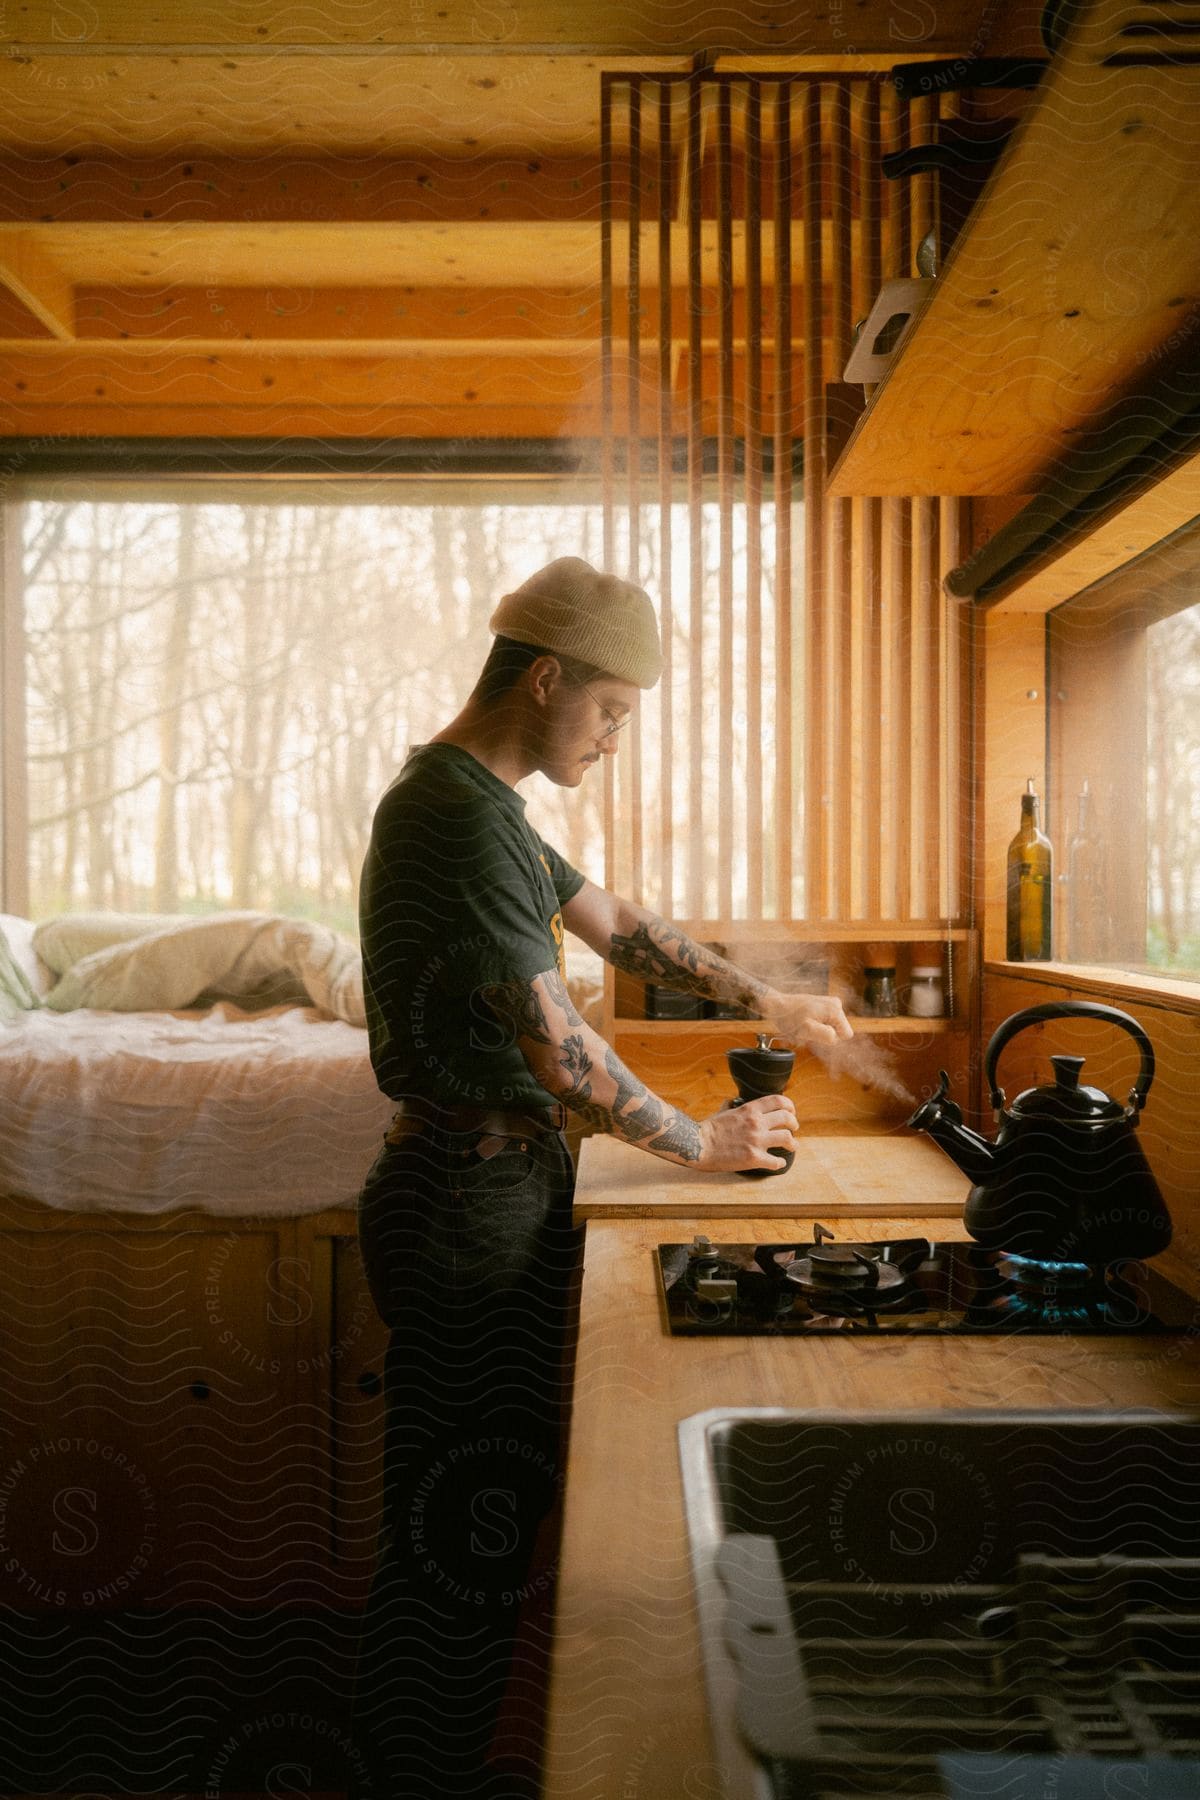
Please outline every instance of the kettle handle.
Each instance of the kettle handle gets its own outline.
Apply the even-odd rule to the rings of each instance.
[[[1056,1018],[1069,1017],[1090,1018],[1118,1025],[1133,1037],[1139,1048],[1141,1064],[1134,1086],[1130,1093],[1129,1104],[1136,1113],[1144,1106],[1155,1072],[1155,1055],[1149,1036],[1133,1017],[1115,1008],[1095,1002],[1078,1001],[1042,1002],[1013,1015],[999,1026],[989,1042],[985,1058],[985,1079],[989,1087],[992,1108],[1003,1108],[1005,1095],[996,1082],[996,1069],[1000,1054],[1009,1041],[1028,1025]]]

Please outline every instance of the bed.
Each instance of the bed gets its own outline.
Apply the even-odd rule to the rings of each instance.
[[[42,926],[0,914],[0,980],[8,1002],[0,1024],[0,1193],[75,1212],[196,1210],[220,1216],[296,1216],[352,1206],[395,1107],[376,1087],[368,1056],[357,949],[327,928],[262,914],[238,913],[198,921],[130,915],[71,915]],[[600,960],[583,950],[568,961],[569,984],[582,1011],[594,1011],[601,993]],[[146,1008],[136,1002],[150,992],[176,999],[191,990],[194,1004]]]

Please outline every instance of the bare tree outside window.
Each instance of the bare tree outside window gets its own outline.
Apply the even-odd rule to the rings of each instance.
[[[30,913],[38,919],[73,910],[198,913],[246,907],[318,919],[355,936],[358,883],[375,805],[412,746],[434,734],[463,703],[491,642],[486,623],[499,597],[554,557],[573,553],[602,564],[602,513],[598,502],[499,498],[403,503],[53,496],[26,502],[24,548]],[[536,776],[521,788],[536,827],[592,879],[605,880],[604,789],[599,778],[567,792]],[[718,630],[718,517],[705,507],[703,592],[689,597],[686,518],[682,508],[671,543],[675,668],[687,669],[692,624],[713,644]],[[686,790],[676,783],[672,834],[664,834],[659,793],[665,760],[686,755],[688,708],[710,724],[716,688],[680,697],[677,742],[665,742],[654,697],[642,709],[640,748],[647,830],[687,843]],[[765,557],[761,678],[735,650],[738,693],[751,678],[763,686],[763,762],[769,778],[774,759],[773,568]],[[661,584],[660,517],[648,510],[638,551],[639,577],[654,594]],[[748,834],[761,828],[738,804],[735,893],[744,894]],[[645,900],[660,904],[663,857],[649,849]],[[716,791],[718,734],[704,730],[704,782]],[[745,793],[745,732],[735,743],[735,790]],[[615,568],[630,568],[628,543],[617,543]]]

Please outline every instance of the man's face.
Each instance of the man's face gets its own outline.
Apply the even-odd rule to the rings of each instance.
[[[559,786],[578,786],[590,768],[607,756],[615,755],[640,697],[640,689],[634,684],[602,673],[581,684],[561,671],[546,709],[541,771]]]

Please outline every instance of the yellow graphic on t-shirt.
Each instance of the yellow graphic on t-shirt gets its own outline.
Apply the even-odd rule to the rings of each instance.
[[[559,972],[565,981],[566,975],[564,936],[564,927],[561,912],[556,910],[549,922],[550,930],[557,947],[557,959]],[[538,859],[553,883],[553,873],[543,852],[538,852]]]

